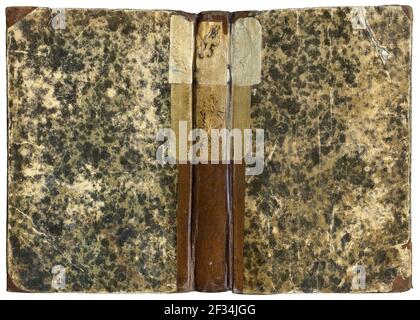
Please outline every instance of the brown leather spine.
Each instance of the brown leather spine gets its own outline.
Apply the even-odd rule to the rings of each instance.
[[[194,167],[195,173],[194,217],[195,223],[194,233],[195,253],[195,289],[199,291],[212,292],[225,291],[229,289],[228,276],[229,268],[228,239],[229,229],[228,220],[227,183],[228,165],[220,164],[199,164]]]
[[[230,257],[229,236],[230,230],[229,203],[228,199],[229,191],[229,164],[194,164],[193,227],[193,241],[195,261],[195,287],[196,291],[214,292],[227,291],[230,287],[229,267]],[[194,93],[194,110],[196,127],[209,131],[211,129],[219,129],[226,126],[226,111],[228,107],[228,83],[222,81],[220,75],[227,71],[227,65],[223,63],[219,56],[215,59],[218,54],[227,58],[228,50],[229,15],[225,12],[205,12],[200,14],[197,20],[196,51],[196,63]],[[217,26],[213,26],[212,22],[219,22]]]

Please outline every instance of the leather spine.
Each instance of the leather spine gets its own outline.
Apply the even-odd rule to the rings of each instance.
[[[229,185],[229,164],[207,164],[199,163],[194,166],[194,194],[193,217],[193,242],[195,261],[195,289],[199,291],[212,292],[227,291],[230,287],[229,267],[230,255],[230,226],[228,193]],[[229,101],[228,64],[229,54],[229,14],[225,12],[203,12],[197,17],[196,36],[196,45],[194,83],[194,103],[195,127],[205,130],[210,135],[210,129],[221,129],[226,127]]]

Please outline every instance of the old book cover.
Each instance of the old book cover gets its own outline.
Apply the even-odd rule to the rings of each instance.
[[[235,290],[246,293],[313,292],[377,292],[404,291],[411,288],[410,196],[411,81],[412,10],[408,7],[396,6],[358,7],[281,10],[244,13],[257,19],[262,29],[261,82],[252,87],[249,118],[252,127],[265,129],[265,165],[263,174],[241,178],[241,167],[237,171],[234,188],[237,222],[244,225],[243,239],[238,235],[236,253],[238,263]]]
[[[156,162],[155,127],[171,127],[171,86],[168,79],[170,44],[170,21],[174,12],[166,11],[64,9],[32,8],[8,8],[7,55],[9,139],[8,192],[8,266],[9,290],[16,291],[149,292],[177,292],[177,209],[183,211],[178,216],[180,229],[189,224],[190,173],[188,167],[162,166]],[[178,261],[178,290],[189,290],[191,285],[187,262],[189,253],[180,248],[178,255],[185,261]],[[187,234],[187,230],[178,237],[178,243],[182,243]]]
[[[323,292],[383,292],[408,290],[411,286],[410,191],[412,10],[404,6],[383,6],[277,10],[254,12],[204,12],[198,15],[172,11],[18,8],[7,9],[8,108],[9,130],[8,194],[8,261],[9,291],[156,292],[233,290],[238,293]],[[263,170],[251,174],[247,164],[234,161],[196,163],[177,149],[174,163],[162,165],[156,160],[156,133],[159,128],[172,128],[178,141],[184,129],[201,129],[208,134],[213,129],[264,130]]]

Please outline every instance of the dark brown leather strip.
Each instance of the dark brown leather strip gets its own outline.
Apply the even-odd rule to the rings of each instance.
[[[192,200],[191,202],[192,194],[192,164],[178,164],[178,199],[177,222],[177,292],[185,292],[193,290],[193,267],[191,245],[191,208]]]
[[[229,289],[228,278],[228,215],[227,190],[228,186],[227,181],[228,164],[198,164],[194,166],[195,191],[194,200],[194,212],[195,226],[194,230],[195,258],[195,289],[199,291],[212,292],[225,291]]]
[[[37,8],[38,7],[7,7],[6,10],[6,23],[8,29],[10,27],[27,15]]]
[[[244,232],[245,195],[245,163],[233,165],[233,188],[232,194],[233,202],[232,200],[233,212],[233,286],[232,290],[236,293],[242,293],[243,289],[243,254]]]

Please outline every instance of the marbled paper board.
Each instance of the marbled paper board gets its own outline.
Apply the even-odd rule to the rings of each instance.
[[[411,287],[410,192],[411,37],[412,13],[410,8],[398,6],[381,7],[278,10],[253,13],[262,26],[262,68],[261,83],[253,87],[251,111],[252,127],[265,129],[265,170],[260,176],[248,176],[246,181],[244,257],[244,293],[304,292],[370,292],[405,291]]]
[[[155,160],[156,145],[155,138],[156,127],[170,127],[170,86],[167,79],[169,58],[170,12],[164,11],[66,9],[62,13],[39,7],[7,29],[9,145],[8,196],[8,270],[10,289],[28,291],[176,291],[176,243],[177,169],[172,166],[160,166]]]

